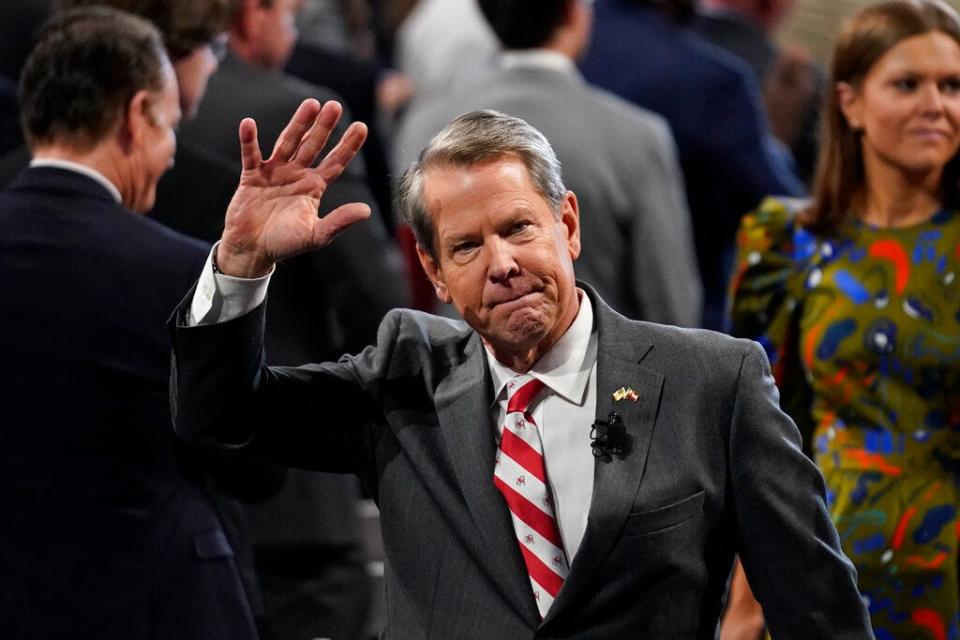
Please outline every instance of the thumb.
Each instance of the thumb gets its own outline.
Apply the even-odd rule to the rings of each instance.
[[[371,207],[362,203],[356,202],[342,205],[319,219],[314,227],[315,231],[312,243],[316,249],[327,245],[346,228],[358,222],[365,220],[371,216]]]

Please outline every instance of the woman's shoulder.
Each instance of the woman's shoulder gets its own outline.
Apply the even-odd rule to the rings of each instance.
[[[797,223],[798,214],[809,204],[806,200],[781,197],[767,197],[757,208],[743,216],[737,236],[736,259],[728,297],[728,318],[730,331],[736,335],[755,339],[767,329],[772,318],[787,310],[785,304],[792,296],[791,291],[797,286],[805,265],[817,250],[817,241],[814,235]]]
[[[775,196],[767,196],[759,206],[742,217],[737,238],[738,249],[763,252],[776,251],[782,252],[792,247],[797,236],[803,237],[809,235],[797,222],[797,216],[810,204],[807,199]]]

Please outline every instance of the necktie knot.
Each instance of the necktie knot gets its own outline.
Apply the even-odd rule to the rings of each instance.
[[[508,384],[508,396],[507,413],[522,412],[526,412],[532,400],[544,387],[544,383],[541,381],[528,375],[519,375],[512,379]]]

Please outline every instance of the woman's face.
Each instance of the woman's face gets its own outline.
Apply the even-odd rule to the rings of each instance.
[[[902,40],[874,63],[858,88],[843,82],[838,85],[840,104],[849,125],[862,133],[861,143],[867,176],[874,175],[873,169],[893,169],[913,178],[938,180],[944,166],[957,152],[960,142],[960,47],[954,39],[939,30]]]

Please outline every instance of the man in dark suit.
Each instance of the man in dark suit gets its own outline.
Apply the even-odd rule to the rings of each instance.
[[[210,503],[198,486],[196,459],[169,435],[170,412],[166,396],[169,340],[163,330],[163,318],[202,266],[207,247],[141,216],[153,205],[157,180],[171,165],[180,110],[175,76],[157,31],[145,21],[107,8],[66,11],[45,28],[23,74],[21,98],[26,137],[34,157],[30,167],[0,196],[0,346],[6,366],[0,378],[0,480],[5,488],[0,507],[0,634],[5,638],[159,639],[257,638],[231,548]]]
[[[713,638],[735,552],[739,553],[776,638],[873,638],[851,564],[843,555],[826,509],[822,477],[801,450],[798,429],[780,409],[767,362],[759,345],[718,334],[631,321],[612,311],[592,289],[574,282],[573,261],[580,253],[578,200],[561,183],[558,163],[545,137],[524,122],[492,111],[462,115],[435,138],[401,179],[401,205],[417,236],[421,262],[442,301],[452,303],[467,324],[411,311],[393,311],[382,322],[377,344],[337,363],[271,369],[262,363],[263,300],[274,263],[288,255],[327,244],[344,227],[370,215],[364,204],[350,204],[318,220],[312,213],[322,195],[362,143],[364,127],[355,123],[315,170],[310,168],[341,111],[336,104],[303,103],[267,161],[260,157],[253,121],[241,123],[244,176],[218,243],[196,287],[173,316],[175,363],[172,382],[175,425],[182,437],[235,453],[359,475],[381,509],[387,572],[387,635],[399,638]]]
[[[811,180],[816,159],[819,112],[825,79],[823,70],[811,62],[809,53],[797,45],[781,49],[775,41],[776,30],[795,5],[795,0],[704,0],[690,23],[690,31],[739,58],[748,65],[762,91],[764,104],[773,135],[790,149],[795,171],[806,184]]]
[[[719,329],[731,266],[734,236],[740,217],[769,194],[802,195],[805,189],[789,168],[789,159],[769,132],[757,84],[741,62],[686,32],[677,24],[693,7],[691,0],[596,0],[593,38],[580,65],[587,80],[667,119],[676,140],[692,218],[698,258],[705,289],[705,327]]]
[[[583,251],[578,264],[578,277],[594,286],[608,304],[628,317],[684,326],[700,326],[702,310],[702,291],[693,243],[693,235],[675,145],[664,118],[587,84],[576,70],[575,63],[590,39],[592,8],[582,0],[481,0],[478,6],[505,48],[494,68],[459,91],[411,104],[400,126],[395,143],[394,172],[399,176],[431,138],[458,114],[487,107],[525,119],[548,137],[562,163],[564,182],[575,192],[586,217],[582,226]]]

